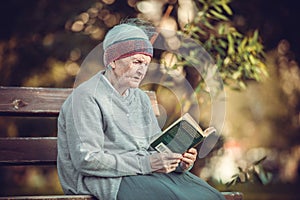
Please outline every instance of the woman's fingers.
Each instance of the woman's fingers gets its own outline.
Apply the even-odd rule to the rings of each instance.
[[[152,169],[157,172],[168,173],[174,171],[180,162],[181,169],[186,170],[192,166],[196,160],[197,156],[197,150],[194,148],[189,148],[184,154],[170,153],[160,153],[154,154],[150,156],[150,161]]]
[[[191,159],[191,160],[195,161],[197,156],[197,150],[194,148],[189,148],[191,149],[187,149],[189,150],[183,154],[183,158]]]
[[[150,157],[150,163],[153,170],[154,171],[159,172],[163,172],[168,173],[175,170],[182,158],[182,156],[181,154],[171,153],[158,153],[156,154],[152,154]]]
[[[187,150],[188,151],[184,153],[183,156],[181,164],[181,168],[184,170],[186,170],[193,165],[196,160],[197,156],[197,150],[195,148],[191,148]]]

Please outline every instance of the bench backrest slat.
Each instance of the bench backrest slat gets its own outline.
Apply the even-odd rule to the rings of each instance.
[[[0,115],[3,116],[49,116],[49,117],[58,115],[60,107],[67,97],[73,90],[70,88],[42,88],[20,87],[0,87]]]
[[[57,149],[57,137],[32,137],[28,138],[20,137],[15,138],[0,138],[0,166],[19,165],[56,165]]]
[[[0,87],[0,116],[34,116],[53,117],[58,116],[59,111],[62,104],[72,91],[72,88],[44,88],[22,87]],[[146,91],[152,103],[152,106],[156,115],[160,115],[159,114],[155,92],[150,91]]]

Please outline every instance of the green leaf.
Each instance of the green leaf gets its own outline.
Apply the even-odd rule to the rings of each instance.
[[[224,10],[225,10],[227,14],[232,15],[233,14],[231,8],[225,3],[223,3],[222,6]]]
[[[261,165],[258,165],[258,170],[256,172],[258,177],[262,184],[266,185],[267,184],[271,181],[272,177],[272,174],[268,172],[265,172],[265,171]]]
[[[242,76],[242,75],[241,71],[235,71],[232,76],[233,79],[236,80]]]
[[[206,19],[203,23],[204,23],[204,25],[211,29],[214,29],[214,26],[210,24]]]
[[[229,19],[224,15],[219,13],[214,10],[210,10],[209,12],[214,16],[217,18],[227,21]]]
[[[245,182],[246,182],[247,178],[246,173],[242,172],[240,173],[239,174],[239,178],[242,183]]]
[[[220,47],[219,46],[215,46],[215,48],[221,56],[225,56],[226,54],[224,50]]]
[[[252,38],[252,41],[255,42],[259,41],[258,40],[258,30],[256,30],[255,29],[254,34]]]
[[[205,36],[209,33],[199,28],[198,30],[197,28],[197,32],[204,36]]]
[[[222,10],[218,5],[214,5],[213,7],[217,12],[222,13]]]
[[[230,56],[230,54],[234,54],[235,50],[234,52],[234,42],[233,38],[231,34],[229,34],[227,35],[228,43],[228,48],[227,52]]]
[[[240,44],[240,48],[244,49],[246,45],[246,44],[248,41],[249,40],[245,37]]]
[[[206,4],[206,0],[198,0],[200,3],[205,4]]]
[[[265,156],[260,159],[254,162],[253,165],[257,165],[262,163],[267,157],[268,156]]]
[[[224,60],[224,62],[225,66],[229,65],[231,63],[231,59],[227,56]]]
[[[244,90],[246,89],[246,85],[243,81],[239,81],[238,83],[240,88]]]
[[[221,24],[218,29],[218,33],[219,35],[223,35],[225,32],[225,25],[223,24]]]
[[[222,48],[226,48],[227,47],[227,43],[222,39],[218,39],[218,42]]]
[[[257,61],[255,57],[251,54],[249,55],[249,59],[251,63],[251,64],[256,65]]]

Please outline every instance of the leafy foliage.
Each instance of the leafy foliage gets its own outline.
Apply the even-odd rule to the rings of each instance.
[[[263,46],[260,40],[258,30],[256,30],[249,36],[241,34],[231,25],[228,16],[234,14],[229,6],[230,0],[198,0],[196,4],[198,9],[197,14],[193,21],[185,26],[184,30],[180,31],[181,34],[191,37],[195,40],[209,52],[214,59],[222,78],[225,83],[235,89],[245,89],[247,80],[261,81],[262,76],[267,76],[266,66],[264,63],[264,55]],[[189,60],[196,60],[192,56],[196,54],[195,52],[190,52],[190,57],[185,58],[179,57],[179,63],[188,66]],[[194,49],[190,51],[198,51]]]
[[[227,183],[226,182],[226,186],[231,187],[229,186],[235,185],[239,183],[253,182],[258,181],[263,184],[265,185],[269,183],[272,179],[272,175],[271,173],[266,171],[263,166],[262,164],[263,162],[267,157],[266,156],[261,159],[257,161],[254,162],[254,163],[244,170],[243,169],[239,167],[239,173],[236,174],[232,176],[232,180]]]

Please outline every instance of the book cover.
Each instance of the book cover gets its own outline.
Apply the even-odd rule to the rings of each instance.
[[[165,152],[184,153],[188,149],[196,146],[206,137],[210,134],[216,130],[212,126],[203,131],[196,121],[192,117],[189,113],[186,113],[167,128],[163,131],[161,135],[154,139],[151,143],[152,148],[159,152]]]

